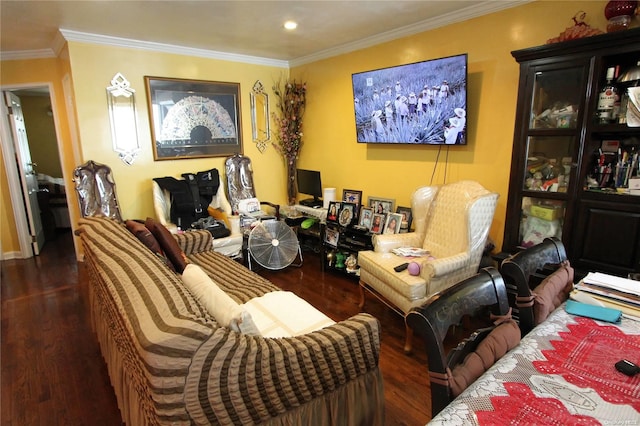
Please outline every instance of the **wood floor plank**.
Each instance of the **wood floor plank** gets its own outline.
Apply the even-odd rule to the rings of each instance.
[[[2,261],[0,281],[1,313],[1,409],[0,424],[4,426],[110,426],[121,425],[120,415],[96,338],[91,329],[85,303],[86,283],[82,265],[76,262],[70,231],[46,244],[40,256],[32,259]],[[386,424],[390,426],[410,426],[426,424],[430,418],[430,396],[424,344],[420,339],[414,339],[414,354],[404,354],[404,320],[374,298],[368,296],[364,310],[380,320],[382,327],[380,365],[384,380],[385,394]],[[305,251],[303,267],[273,271],[256,268],[256,272],[270,280],[284,290],[292,291],[335,320],[340,321],[358,313],[359,291],[357,281],[352,278],[329,271],[321,273],[319,255]]]

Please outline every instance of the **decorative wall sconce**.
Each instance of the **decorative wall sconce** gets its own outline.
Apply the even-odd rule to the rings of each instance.
[[[129,165],[133,164],[140,149],[137,132],[137,125],[135,103],[135,90],[130,87],[130,83],[122,74],[118,72],[111,81],[111,86],[106,87],[110,118],[113,149],[119,156],[122,161]]]
[[[258,149],[262,154],[267,147],[267,143],[270,139],[270,123],[268,99],[268,95],[264,92],[264,88],[261,82],[257,80],[254,85],[250,94],[251,117],[252,129],[252,138]]]

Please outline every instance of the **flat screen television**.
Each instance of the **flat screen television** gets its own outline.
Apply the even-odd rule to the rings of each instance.
[[[392,144],[463,145],[467,143],[466,133],[467,107],[467,53],[458,55],[352,74],[352,81],[357,142],[362,143]]]
[[[319,171],[300,169],[296,169],[296,176],[298,192],[312,196],[313,198],[301,200],[299,204],[312,207],[321,206],[323,203],[321,199],[322,193],[321,175]]]

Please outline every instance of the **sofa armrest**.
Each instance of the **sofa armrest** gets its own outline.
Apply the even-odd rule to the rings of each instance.
[[[468,265],[470,260],[470,256],[469,252],[464,252],[443,258],[429,259],[425,259],[422,264],[421,271],[421,276],[426,279],[445,275],[462,268]]]
[[[410,233],[394,234],[387,234],[375,235],[373,239],[374,251],[381,253],[387,253],[398,247],[422,247],[422,241],[424,236],[415,232],[408,232]]]
[[[188,256],[193,254],[212,250],[212,237],[208,230],[191,230],[185,232],[173,235],[182,251]]]
[[[314,332],[296,337],[273,339],[236,333],[227,328],[218,328],[212,337],[203,344],[194,357],[187,376],[186,395],[198,395],[187,400],[187,410],[196,423],[202,421],[217,424],[249,424],[264,423],[294,408],[299,407],[318,397],[330,394],[352,380],[377,370],[380,350],[380,325],[377,319],[368,314],[361,313],[341,322]]]

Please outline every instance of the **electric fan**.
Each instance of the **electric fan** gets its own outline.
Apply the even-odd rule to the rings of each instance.
[[[248,243],[249,259],[249,269],[251,269],[251,258],[253,257],[258,264],[270,270],[277,270],[282,269],[290,265],[295,259],[298,254],[302,260],[302,255],[297,237],[293,230],[283,222],[275,220],[269,220],[261,222],[253,228],[249,235]]]

